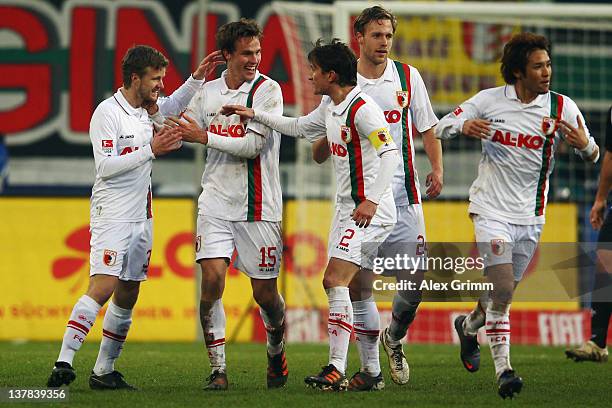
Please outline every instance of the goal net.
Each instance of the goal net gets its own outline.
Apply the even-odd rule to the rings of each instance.
[[[499,60],[503,46],[514,33],[527,31],[544,35],[551,41],[553,68],[552,89],[574,99],[584,114],[590,131],[600,146],[604,146],[606,114],[612,102],[612,30],[612,5],[602,5],[534,3],[408,2],[384,2],[383,6],[393,12],[399,20],[390,56],[416,67],[424,78],[435,113],[441,117],[482,89],[502,85],[503,81],[499,71]],[[337,37],[349,43],[358,54],[352,31],[353,19],[365,8],[377,3],[340,1],[333,4],[274,2],[271,7],[279,17],[289,50],[296,102],[295,114],[306,114],[316,107],[320,98],[314,97],[308,79],[309,66],[306,56],[318,38],[329,39]],[[570,203],[570,211],[562,205],[558,208],[559,222],[552,216],[548,219],[543,240],[576,242],[594,240],[596,236],[588,224],[588,214],[597,186],[599,167],[586,164],[565,147],[556,154],[556,166],[551,179],[549,203]],[[481,151],[479,142],[466,138],[458,138],[444,143],[444,190],[437,203],[424,203],[428,238],[429,242],[460,241],[466,237],[456,226],[458,217],[466,217],[465,212],[457,212],[455,206],[465,203],[469,187],[476,176]],[[288,212],[287,217],[300,215],[294,226],[300,232],[317,223],[321,213],[309,210],[314,199],[331,200],[334,189],[331,165],[319,166],[312,162],[309,143],[297,143],[296,161],[293,173],[295,205],[295,212]],[[431,170],[418,135],[415,139],[417,165],[422,181]],[[299,264],[300,251],[294,251],[294,264]],[[469,226],[467,240],[474,239]],[[317,286],[312,291],[321,292]]]

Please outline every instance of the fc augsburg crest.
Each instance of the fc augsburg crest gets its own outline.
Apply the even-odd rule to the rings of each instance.
[[[557,127],[557,119],[556,119],[549,117],[544,117],[542,121],[541,127],[543,132],[546,136],[553,134]]]
[[[399,90],[401,91],[396,91],[397,100],[399,105],[402,109],[407,107],[409,100],[409,96],[408,91],[407,91]]]
[[[350,143],[352,139],[350,127],[341,125],[340,127],[341,133],[341,138],[346,144]]]

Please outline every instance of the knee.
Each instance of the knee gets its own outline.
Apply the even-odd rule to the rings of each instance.
[[[274,307],[278,302],[278,296],[277,292],[268,288],[260,288],[253,292],[254,299],[259,306],[265,310],[268,310]]]
[[[327,289],[339,286],[341,286],[340,282],[339,281],[335,276],[326,274],[323,279],[322,283],[324,289]]]

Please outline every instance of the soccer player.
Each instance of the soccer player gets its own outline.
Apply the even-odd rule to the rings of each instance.
[[[325,95],[317,108],[307,116],[294,118],[271,115],[260,110],[228,105],[225,112],[238,114],[273,127],[284,134],[307,138],[312,141],[322,134],[327,135],[314,142],[314,151],[328,149],[331,153],[337,185],[336,209],[328,241],[328,251],[329,261],[322,281],[329,301],[328,329],[330,344],[329,363],[319,374],[305,378],[305,382],[314,388],[339,391],[347,389],[348,381],[345,376],[347,351],[353,326],[353,310],[348,285],[361,267],[371,269],[378,245],[387,238],[396,222],[396,212],[390,184],[399,162],[396,146],[390,134],[382,111],[371,98],[357,86],[357,62],[354,54],[344,43],[334,40],[325,46],[320,40],[307,56],[311,66],[310,78],[316,95]],[[373,384],[380,389],[384,384],[380,370]],[[357,391],[356,387],[348,388]]]
[[[254,296],[267,331],[267,355],[268,361],[267,388],[277,388],[285,385],[288,375],[283,339],[285,326],[285,303],[277,288],[277,283],[283,246],[281,233],[282,199],[279,171],[280,134],[269,127],[253,121],[243,125],[238,116],[230,117],[220,114],[221,106],[228,104],[240,104],[276,115],[282,115],[283,103],[281,89],[277,82],[257,71],[261,58],[261,30],[253,20],[242,19],[224,25],[218,31],[216,41],[227,63],[227,68],[219,79],[206,83],[189,104],[189,111],[176,129],[185,141],[208,145],[207,161],[202,180],[202,192],[199,198],[196,246],[196,261],[201,265],[202,277],[200,308],[200,318],[212,371],[204,390],[224,390],[228,388],[225,353],[225,331],[226,321],[222,301],[227,268],[233,252],[238,253],[234,264],[250,278]]]
[[[494,362],[499,394],[502,398],[512,397],[522,389],[523,381],[510,366],[510,328],[509,311],[515,286],[520,280],[537,246],[545,219],[545,210],[550,177],[554,164],[554,151],[565,140],[585,161],[594,162],[599,158],[599,150],[584,123],[584,119],[575,103],[569,97],[550,91],[550,82],[552,73],[549,42],[545,37],[530,33],[516,34],[505,46],[501,60],[501,72],[506,85],[481,91],[444,117],[438,124],[435,131],[438,138],[447,139],[461,134],[482,140],[482,154],[477,177],[471,186],[469,212],[474,223],[476,239],[480,254],[485,259],[485,274],[494,287],[490,294],[490,302],[480,301],[475,309],[467,316],[459,316],[454,322],[461,344],[461,360],[468,371],[473,372],[479,369],[480,353],[476,337],[477,330],[484,325]]]
[[[611,245],[612,239],[612,216],[610,210],[604,219],[604,214],[607,204],[607,197],[612,185],[612,107],[608,114],[606,134],[606,150],[601,168],[600,178],[595,200],[590,213],[590,222],[595,230],[599,230],[595,282],[595,286],[592,296],[591,339],[579,347],[566,350],[566,356],[576,361],[584,361],[607,362],[609,354],[607,348],[607,336],[610,319],[612,312],[612,249]]]
[[[151,179],[152,160],[180,147],[180,136],[171,134],[167,128],[154,134],[153,124],[144,105],[154,111],[157,103],[162,114],[177,114],[184,109],[205,78],[219,62],[217,54],[208,55],[189,79],[168,98],[157,98],[164,87],[163,81],[168,61],[160,52],[148,46],[138,45],[129,49],[122,60],[123,85],[114,95],[100,103],[93,114],[89,130],[95,160],[96,176],[92,191],[90,217],[91,223],[90,282],[87,291],[74,306],[64,335],[60,353],[47,383],[48,388],[69,384],[77,377],[72,365],[75,354],[80,348],[95,321],[102,306],[112,297],[103,321],[103,336],[98,357],[88,383],[92,389],[134,389],[113,366],[119,356],[132,321],[132,310],[137,300],[140,283],[146,279],[152,247],[152,208]]]
[[[354,22],[353,29],[361,52],[357,67],[357,79],[359,87],[381,107],[402,160],[393,177],[392,187],[397,213],[397,223],[393,231],[380,247],[378,256],[394,258],[398,254],[407,254],[416,259],[424,259],[426,248],[425,224],[421,203],[420,187],[414,157],[413,124],[422,135],[424,148],[433,171],[426,176],[427,196],[433,199],[440,194],[443,183],[442,143],[435,137],[433,128],[438,121],[433,111],[424,82],[416,68],[388,58],[397,24],[395,15],[378,5],[363,10]],[[351,298],[353,302],[355,334],[361,359],[361,371],[353,378],[365,389],[380,372],[378,353],[378,338],[373,336],[380,331],[380,318],[372,294],[372,272],[362,271],[351,283]],[[392,322],[380,335],[380,340],[388,356],[392,380],[398,384],[406,384],[409,379],[409,368],[400,340],[406,336],[408,328],[414,319],[421,297],[421,290],[411,291],[406,290],[395,293],[392,304]],[[422,281],[426,263],[421,263],[422,267],[415,270],[385,271],[385,275],[391,273],[399,281],[413,280],[418,283]]]

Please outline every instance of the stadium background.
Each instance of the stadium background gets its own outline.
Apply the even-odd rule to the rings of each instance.
[[[199,1],[20,1],[0,0],[0,129],[8,154],[8,172],[0,197],[0,288],[0,339],[59,340],[74,302],[87,286],[89,240],[88,231],[89,197],[94,174],[87,129],[95,105],[121,84],[117,73],[123,53],[134,43],[147,43],[163,51],[171,61],[165,83],[168,94],[180,85],[199,59],[197,50],[208,52],[214,47],[214,33],[222,23],[244,16],[256,18],[264,29],[262,71],[278,81],[283,89],[286,115],[300,112],[299,84],[294,75],[286,32],[270,3],[261,1],[209,3],[204,47],[198,42]],[[135,340],[193,340],[200,336],[196,306],[197,275],[192,262],[194,200],[201,171],[201,151],[186,148],[154,163],[155,239],[149,281],[143,286],[130,337]],[[304,146],[283,137],[281,156],[281,174],[285,202],[283,227],[285,238],[281,287],[288,305],[288,341],[323,341],[327,337],[322,308],[327,303],[319,281],[326,261],[326,239],[331,216],[329,168],[303,162]],[[497,60],[501,44],[520,26],[473,22],[448,21],[444,26],[423,18],[403,16],[395,39],[394,56],[416,66],[425,78],[435,110],[440,117],[481,88],[501,84]],[[559,34],[547,27],[547,34],[564,41],[561,54],[554,54],[553,89],[575,98],[584,113],[592,133],[602,147],[605,110],[612,103],[610,31],[573,30]],[[586,221],[596,187],[599,166],[588,167],[565,150],[558,154],[542,242],[564,242],[593,241],[595,235]],[[429,242],[473,242],[473,232],[466,210],[467,189],[474,176],[480,148],[476,142],[460,139],[445,143],[445,188],[439,200],[424,203]],[[513,307],[513,342],[532,344],[579,344],[588,332],[589,318],[577,296],[567,302],[523,302]],[[251,298],[249,281],[232,267],[229,273],[224,300],[228,322],[228,341],[263,341],[266,336]],[[471,307],[472,303],[425,303],[410,333],[412,342],[455,343],[451,324],[456,312]],[[535,262],[521,290],[553,290],[548,273]],[[588,273],[574,273],[569,293],[584,293],[590,285]],[[417,160],[422,181],[428,170],[427,160],[417,140]],[[384,324],[390,317],[388,301],[379,303]],[[101,324],[92,330],[92,339],[100,336]],[[567,259],[573,254],[561,252],[551,255]],[[442,53],[443,48],[459,51]]]

